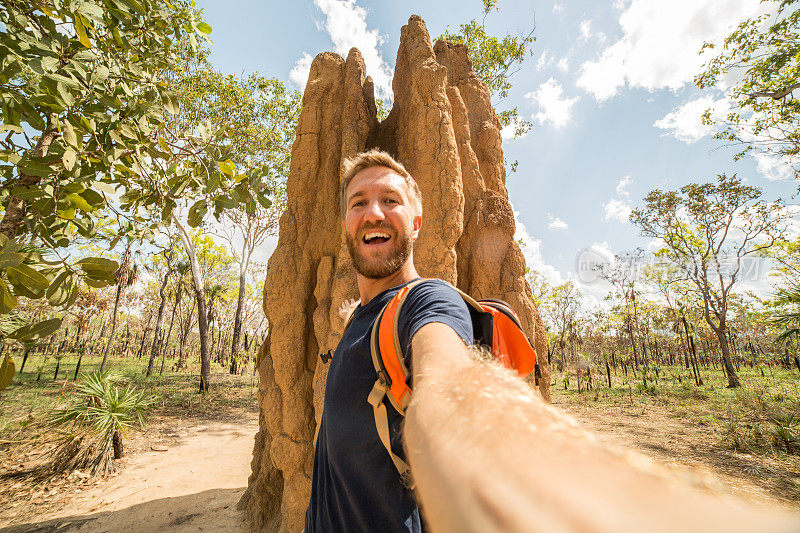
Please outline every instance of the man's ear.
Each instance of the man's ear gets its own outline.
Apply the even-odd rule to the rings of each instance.
[[[412,221],[412,239],[415,240],[417,239],[422,223],[422,219],[421,215],[416,215]]]

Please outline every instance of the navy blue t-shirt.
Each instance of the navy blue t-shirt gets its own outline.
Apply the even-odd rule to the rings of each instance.
[[[335,350],[327,378],[324,408],[314,455],[311,498],[305,519],[305,533],[372,531],[391,532],[421,532],[423,528],[420,512],[412,492],[402,485],[399,474],[378,436],[372,406],[366,401],[377,377],[370,354],[370,329],[377,315],[404,284],[381,293],[365,305],[356,308],[351,322]],[[472,324],[468,308],[457,292],[442,280],[425,281],[411,289],[398,317],[398,332],[407,368],[413,373],[409,348],[413,335],[424,325],[434,322],[448,324],[467,344],[473,340]],[[402,443],[402,416],[384,399],[387,408],[393,452],[405,459]]]

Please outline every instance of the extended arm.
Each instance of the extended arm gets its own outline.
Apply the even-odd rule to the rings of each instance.
[[[544,403],[525,383],[498,365],[473,359],[457,334],[445,324],[433,323],[424,326],[413,336],[414,395],[406,417],[404,436],[423,512],[434,532],[498,531],[525,532],[579,531],[583,532],[672,531],[796,531],[799,524],[780,513],[752,509],[739,501],[734,506],[714,495],[688,487],[665,475],[655,464],[635,454],[617,452],[603,446],[566,415]]]

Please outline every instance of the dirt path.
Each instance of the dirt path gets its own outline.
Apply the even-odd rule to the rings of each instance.
[[[34,493],[8,501],[0,511],[0,532],[28,532],[207,531],[246,532],[244,517],[235,507],[247,484],[254,436],[257,430],[257,414],[250,412],[224,418],[187,420],[167,418],[149,425],[145,432],[131,435],[127,445],[128,455],[122,462],[119,474],[106,480],[75,485],[66,484],[33,488]],[[721,449],[712,430],[689,417],[676,417],[675,413],[657,405],[605,408],[590,404],[570,405],[556,400],[556,405],[570,413],[608,444],[635,448],[671,469],[680,476],[716,492],[731,493],[755,503],[780,506],[797,512],[800,495],[800,464],[775,461],[767,457],[741,454]]]
[[[555,405],[571,414],[587,429],[595,433],[600,440],[614,446],[632,448],[667,467],[679,476],[697,485],[717,492],[733,494],[753,503],[780,507],[793,512],[798,512],[800,497],[800,460],[786,457],[781,461],[766,455],[754,455],[734,452],[721,446],[719,437],[713,428],[691,417],[679,417],[666,407],[652,404],[646,405],[607,407],[590,404],[566,404],[555,400]]]
[[[257,418],[253,417],[237,422],[204,421],[172,428],[168,424],[147,432],[147,441],[142,437],[131,442],[132,453],[122,466],[120,474],[64,499],[63,507],[25,520],[14,520],[15,525],[2,531],[14,532],[77,531],[105,532],[132,531],[142,532],[159,531],[177,532],[186,531],[246,531],[243,514],[236,510],[236,504],[247,485],[254,436],[257,431]]]

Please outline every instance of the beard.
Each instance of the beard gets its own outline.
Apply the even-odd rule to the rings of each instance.
[[[413,247],[410,230],[406,232],[399,232],[395,238],[396,240],[388,256],[371,260],[362,255],[359,249],[359,242],[346,233],[346,240],[349,253],[354,267],[359,274],[369,279],[379,279],[387,277],[398,271],[404,264],[411,254]],[[380,229],[380,227],[376,227],[371,229]]]

